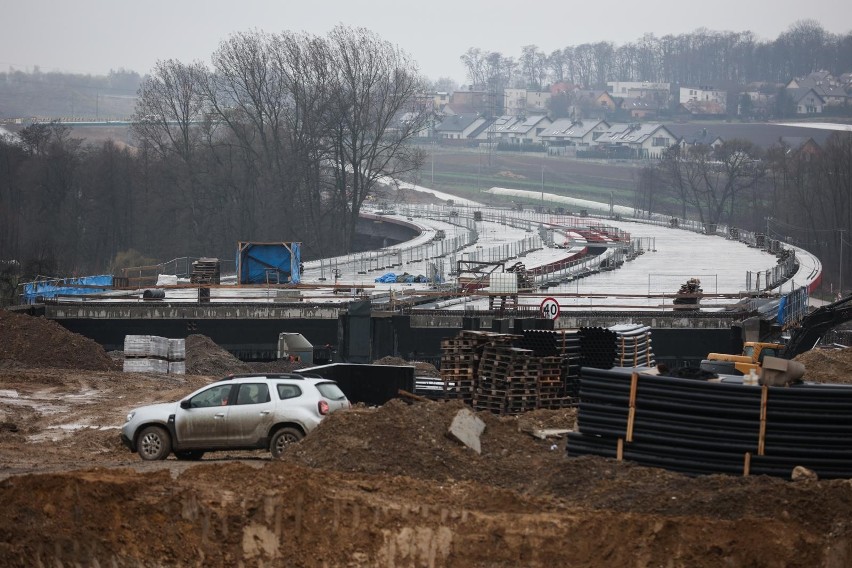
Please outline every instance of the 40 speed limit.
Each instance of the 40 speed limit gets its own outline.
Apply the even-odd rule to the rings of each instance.
[[[549,297],[544,299],[541,303],[540,307],[540,311],[543,318],[548,319],[555,320],[559,315],[560,311],[560,307],[558,301],[551,297]]]

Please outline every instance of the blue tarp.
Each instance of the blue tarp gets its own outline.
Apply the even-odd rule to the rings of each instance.
[[[238,247],[237,256],[238,284],[293,283],[297,285],[300,281],[301,254],[300,250],[301,244],[297,242],[267,243],[259,243],[241,242]]]
[[[417,276],[406,273],[400,275],[390,272],[374,279],[374,282],[379,283],[428,283],[429,281],[424,275],[418,275]]]
[[[785,318],[786,320],[786,314],[787,296],[781,296],[778,307],[777,322],[781,324],[786,323]]]
[[[23,287],[23,302],[29,304],[35,303],[37,297],[53,298],[59,295],[86,295],[105,291],[113,287],[113,275],[97,275],[92,276],[45,280],[27,283]]]

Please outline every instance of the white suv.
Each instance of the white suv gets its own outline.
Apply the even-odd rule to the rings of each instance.
[[[137,452],[143,460],[163,460],[173,451],[178,459],[200,459],[206,451],[269,449],[275,459],[280,456],[288,444],[300,440],[331,412],[352,406],[335,382],[321,378],[288,373],[231,376],[197,390],[178,402],[157,404],[141,407],[130,412],[122,429],[121,440],[132,451]]]

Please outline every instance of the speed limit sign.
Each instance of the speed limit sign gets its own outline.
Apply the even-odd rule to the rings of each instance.
[[[541,302],[540,309],[543,318],[548,319],[554,320],[558,318],[560,312],[560,308],[559,304],[556,299],[551,297],[547,297]]]

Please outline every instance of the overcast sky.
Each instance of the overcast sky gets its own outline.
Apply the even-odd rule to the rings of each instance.
[[[702,27],[718,31],[752,31],[761,39],[773,39],[800,19],[815,19],[829,32],[846,33],[852,30],[852,2],[784,0],[715,0],[699,3],[669,0],[643,0],[639,2],[580,2],[569,0],[508,1],[504,0],[423,0],[323,0],[319,1],[267,0],[5,0],[1,10],[3,24],[0,28],[0,68],[30,71],[37,65],[41,70],[101,74],[123,67],[144,74],[150,71],[157,60],[174,58],[184,62],[199,60],[208,62],[217,45],[231,33],[256,29],[268,32],[291,30],[323,35],[339,23],[367,27],[409,53],[418,64],[421,72],[432,79],[447,75],[460,84],[467,82],[459,57],[471,46],[517,58],[523,45],[534,44],[547,53],[569,45],[608,40],[620,45],[637,39],[647,32],[659,35],[687,33]]]

